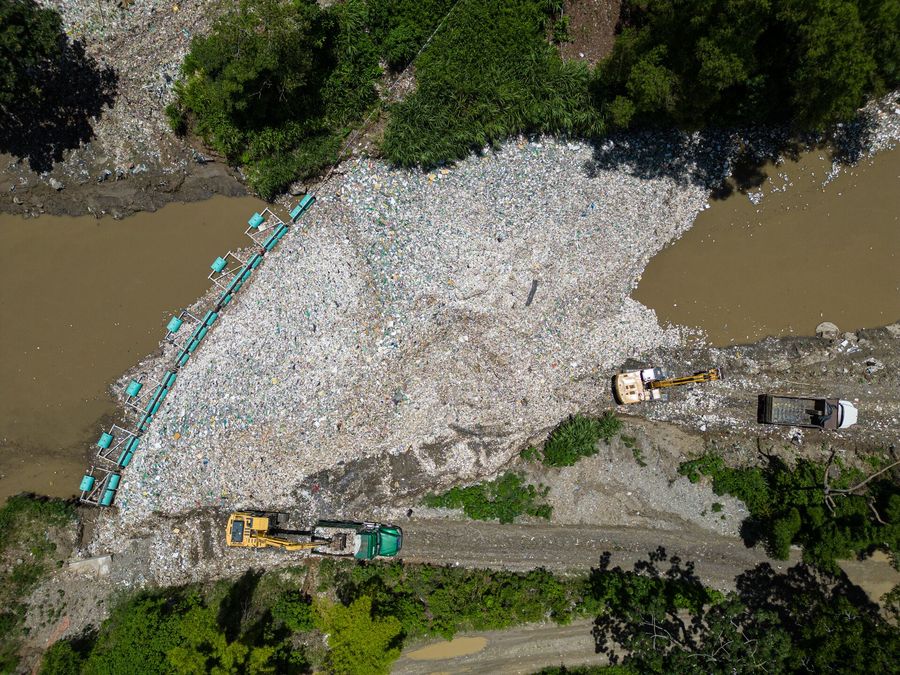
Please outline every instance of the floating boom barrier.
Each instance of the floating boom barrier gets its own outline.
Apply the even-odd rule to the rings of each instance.
[[[289,230],[291,226],[266,207],[262,212],[253,214],[245,231],[258,249],[246,262],[232,252],[217,258],[210,266],[209,279],[222,291],[212,308],[199,318],[185,309],[177,316],[172,316],[167,325],[164,340],[178,347],[174,365],[157,381],[152,381],[141,375],[129,382],[124,391],[126,409],[133,411],[137,424],[132,428],[114,423],[97,441],[99,461],[86,471],[79,484],[80,502],[105,507],[113,506],[122,477],[122,472],[127,468],[139,446],[142,435],[147,431],[177,379],[178,371],[184,367],[226,307],[250,278],[253,273]],[[296,224],[299,219],[314,203],[316,197],[307,193],[290,212],[290,225]]]

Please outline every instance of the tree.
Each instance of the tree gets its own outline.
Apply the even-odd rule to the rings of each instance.
[[[612,54],[598,66],[598,98],[605,115],[614,124],[673,124],[691,129],[712,124],[791,123],[802,129],[822,129],[837,121],[850,118],[864,102],[866,94],[885,90],[897,82],[900,58],[900,9],[896,0],[629,0],[623,7],[624,30],[615,42]]]
[[[182,65],[182,80],[175,86],[177,100],[166,109],[170,124],[177,133],[194,132],[233,163],[247,166],[251,185],[267,200],[296,179],[309,177],[335,161],[346,125],[358,119],[378,98],[373,84],[380,73],[376,50],[367,31],[367,7],[363,0],[351,0],[321,9],[314,0],[241,0],[238,5],[215,21],[209,35],[195,37]]]
[[[864,478],[858,470],[836,471],[833,452],[827,464],[801,460],[792,468],[774,456],[769,456],[767,467],[734,469],[725,466],[721,457],[709,455],[683,463],[678,471],[695,483],[703,475],[711,476],[715,494],[730,494],[745,502],[751,515],[741,528],[749,544],[764,540],[770,555],[786,560],[791,544],[802,545],[804,560],[836,573],[836,560],[866,553],[877,547],[895,552],[900,550],[900,487],[887,476],[900,462],[894,462]]]
[[[638,562],[632,572],[608,568],[608,556],[591,574],[592,596],[603,607],[592,630],[598,651],[608,653],[611,663],[619,663],[637,673],[849,672],[892,672],[900,655],[900,634],[879,615],[878,607],[869,602],[864,592],[843,578],[823,574],[801,564],[779,574],[764,563],[737,578],[737,592],[724,596],[705,590],[689,564],[682,566],[676,558],[669,559],[669,570],[662,571],[657,564],[668,560],[664,551],[658,551],[647,561]]]
[[[83,657],[75,650],[71,642],[63,640],[55,643],[45,652],[40,665],[40,675],[79,675],[83,661]]]
[[[322,60],[326,30],[323,13],[314,2],[285,2],[281,0],[241,0],[236,11],[230,12],[217,19],[210,34],[195,38],[182,66],[184,80],[176,88],[181,105],[195,114],[195,130],[204,140],[230,159],[237,160],[246,146],[249,131],[275,127],[291,119],[301,122],[314,117],[320,104],[317,89],[311,85],[317,76],[317,62]]]
[[[859,17],[856,3],[850,0],[785,0],[779,16],[788,26],[788,36],[791,41],[794,61],[789,79],[793,95],[794,119],[803,127],[819,129],[838,121],[849,119],[862,104],[876,70],[875,60],[867,48],[865,29]]]
[[[175,607],[174,603],[165,598],[144,594],[140,594],[115,608],[107,621],[103,623],[95,644],[83,668],[85,675],[107,675],[139,672],[151,675],[155,673],[163,674],[168,672],[167,652],[177,646],[179,639],[176,625],[168,619]]]
[[[42,97],[42,79],[35,76],[42,65],[60,58],[64,45],[61,17],[55,10],[41,7],[31,0],[4,0],[0,5],[0,107],[6,115],[15,113],[10,109],[14,104],[28,101],[28,105],[34,105],[33,99]]]
[[[797,565],[782,573],[775,572],[770,565],[764,563],[738,577],[736,581],[738,595],[750,614],[776,614],[779,625],[791,639],[791,660],[788,670],[806,672],[893,672],[900,657],[900,633],[881,617],[878,606],[873,604],[862,590],[850,583],[844,574],[835,576],[805,565]]]
[[[177,628],[180,639],[179,644],[168,651],[166,656],[172,671],[184,675],[204,675],[209,672],[218,675],[240,675],[244,673],[258,675],[277,672],[270,662],[275,650],[270,646],[251,646],[238,641],[229,642],[216,619],[216,608],[203,606],[197,597],[189,599],[189,609],[177,618]]]
[[[301,632],[311,630],[314,626],[314,614],[310,599],[297,591],[288,591],[281,595],[272,608],[272,617],[277,621],[281,621],[291,632]]]
[[[637,563],[633,572],[626,572],[618,568],[608,570],[608,557],[604,557],[599,568],[591,571],[592,596],[604,607],[594,624],[593,635],[599,652],[607,653],[612,664],[619,663],[638,673],[736,673],[761,671],[778,672],[785,670],[790,648],[790,639],[779,625],[778,616],[770,611],[749,612],[740,599],[733,595],[723,597],[706,589],[696,576],[690,563],[683,566],[677,558],[670,558],[661,548],[647,560]],[[669,570],[662,571],[656,564],[669,560]]]
[[[391,664],[400,654],[399,646],[402,629],[400,621],[392,616],[373,620],[371,598],[364,596],[353,601],[349,606],[319,600],[314,604],[317,614],[316,624],[319,629],[328,635],[329,652],[328,663],[330,672],[340,675],[374,675],[388,672]]]
[[[872,89],[879,94],[895,87],[900,81],[900,3],[895,0],[858,0],[860,18],[865,26],[867,47],[874,57],[877,69]]]

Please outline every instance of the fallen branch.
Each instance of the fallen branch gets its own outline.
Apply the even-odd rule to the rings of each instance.
[[[864,479],[855,485],[845,488],[833,488],[829,482],[829,474],[836,452],[832,449],[823,474],[823,483],[824,501],[833,516],[836,508],[833,496],[838,495],[852,495],[862,488],[875,478],[881,475],[900,464],[900,459],[874,473]],[[877,521],[883,525],[888,525],[883,521],[874,505],[874,501],[871,497],[867,497],[867,504],[872,511]]]

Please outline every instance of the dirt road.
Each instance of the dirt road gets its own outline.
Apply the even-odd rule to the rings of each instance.
[[[717,365],[725,374],[723,381],[672,392],[669,402],[664,405],[628,407],[620,410],[655,421],[669,421],[686,428],[714,433],[719,439],[720,452],[730,453],[729,445],[738,441],[748,452],[735,454],[731,459],[738,464],[751,460],[756,453],[756,438],[761,437],[766,445],[780,446],[792,440],[793,455],[798,447],[819,448],[818,454],[823,460],[822,443],[852,454],[861,448],[900,446],[900,326],[900,322],[885,327],[846,333],[832,340],[812,337],[769,338],[760,342],[721,349],[698,345],[692,345],[673,350],[661,350],[646,357],[648,363],[661,364],[679,373],[687,373]],[[772,392],[790,395],[832,396],[850,400],[859,407],[859,423],[849,429],[828,433],[812,429],[804,430],[757,424],[757,395]]]
[[[565,626],[539,624],[526,625],[512,629],[460,634],[454,641],[410,646],[392,668],[394,675],[423,675],[435,673],[493,673],[499,675],[515,675],[534,672],[544,667],[554,666],[599,665],[606,663],[605,655],[595,654],[591,620],[580,620]]]
[[[662,546],[667,554],[695,564],[695,571],[704,584],[719,589],[731,589],[738,574],[768,560],[777,570],[799,561],[799,552],[794,552],[790,561],[771,561],[761,548],[748,549],[740,539],[716,535],[698,528],[679,532],[667,532],[638,528],[615,528],[581,525],[564,526],[543,524],[503,525],[496,523],[443,520],[416,520],[403,524],[404,540],[403,559],[408,562],[495,568],[521,571],[541,567],[557,572],[584,572],[597,565],[603,552],[611,553],[611,565],[630,569],[634,562],[647,559],[647,554]]]

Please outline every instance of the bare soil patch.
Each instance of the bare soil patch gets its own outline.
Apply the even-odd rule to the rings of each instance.
[[[569,18],[568,32],[572,40],[560,45],[560,53],[565,60],[584,60],[592,67],[612,52],[621,6],[621,0],[567,0],[564,4],[564,16]]]

